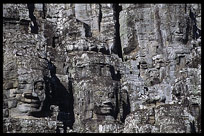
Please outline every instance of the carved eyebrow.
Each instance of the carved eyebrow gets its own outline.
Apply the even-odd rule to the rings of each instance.
[[[44,81],[42,80],[38,80],[40,81],[35,81],[34,83],[34,87],[37,83],[44,83]]]
[[[25,80],[21,81],[18,82],[21,84],[27,84],[29,83]]]

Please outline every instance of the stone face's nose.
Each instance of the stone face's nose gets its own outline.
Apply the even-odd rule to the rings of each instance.
[[[37,97],[39,95],[35,94],[37,93],[33,91],[32,94],[33,97]]]
[[[25,94],[29,93],[27,94],[32,93],[33,89],[33,88],[32,84],[27,84],[24,86],[23,93]]]
[[[38,97],[38,96],[34,91],[30,90],[29,90],[25,92],[24,92],[22,96],[25,98],[32,99],[34,97]]]
[[[31,104],[29,103],[35,103],[39,102],[38,98],[33,96],[32,93],[23,93],[22,96],[21,101],[27,103]]]
[[[23,92],[23,96],[26,98],[28,98],[32,97],[32,93],[26,92],[24,94]]]
[[[104,105],[112,106],[112,102],[109,100],[107,100],[103,102],[103,106]]]

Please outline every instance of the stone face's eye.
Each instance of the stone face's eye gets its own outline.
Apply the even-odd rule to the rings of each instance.
[[[44,88],[43,84],[45,84],[41,81],[37,81],[39,82],[35,82],[34,87],[35,85],[35,89],[42,90]]]
[[[109,99],[110,98],[114,98],[114,93],[112,92],[108,94]]]
[[[43,86],[38,86],[37,90],[38,89],[39,90],[43,90]]]

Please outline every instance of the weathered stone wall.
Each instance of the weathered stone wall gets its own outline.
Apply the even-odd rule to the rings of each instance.
[[[125,132],[137,132],[141,133],[146,132],[190,132],[190,125],[194,119],[196,132],[200,131],[200,124],[198,120],[200,120],[201,100],[200,96],[201,74],[200,76],[201,68],[201,45],[200,27],[198,24],[201,12],[199,10],[201,5],[179,4],[125,4],[121,4],[123,10],[120,13],[120,29],[121,43],[123,51],[124,63],[128,72],[122,79],[123,88],[129,91],[131,112],[127,120],[133,123],[128,123],[125,126]],[[169,108],[174,108],[174,110],[184,108],[183,110],[176,112],[180,115],[169,116],[175,114],[173,110],[169,112]],[[141,118],[134,118],[143,113],[143,111],[150,112],[146,114],[144,113]],[[196,112],[196,115],[192,121],[191,115]],[[147,121],[142,122],[144,114]],[[163,123],[159,118],[161,117],[165,119]],[[178,122],[171,121],[174,119],[181,122]],[[178,116],[179,120],[174,117]],[[185,111],[185,115],[181,112]],[[167,118],[173,118],[169,120],[169,122]],[[154,123],[149,123],[149,120]],[[196,61],[193,60],[197,57]],[[168,108],[163,108],[163,106]]]
[[[3,4],[3,132],[8,133],[56,133],[83,132],[102,133],[106,132],[119,133],[188,133],[201,132],[201,4],[48,4]]]

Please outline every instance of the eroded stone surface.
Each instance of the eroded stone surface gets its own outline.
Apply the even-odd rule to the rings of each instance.
[[[108,132],[113,133],[188,133],[201,132],[201,4],[88,4],[3,4],[3,126],[4,133],[71,133],[75,132],[86,133],[104,133]]]

